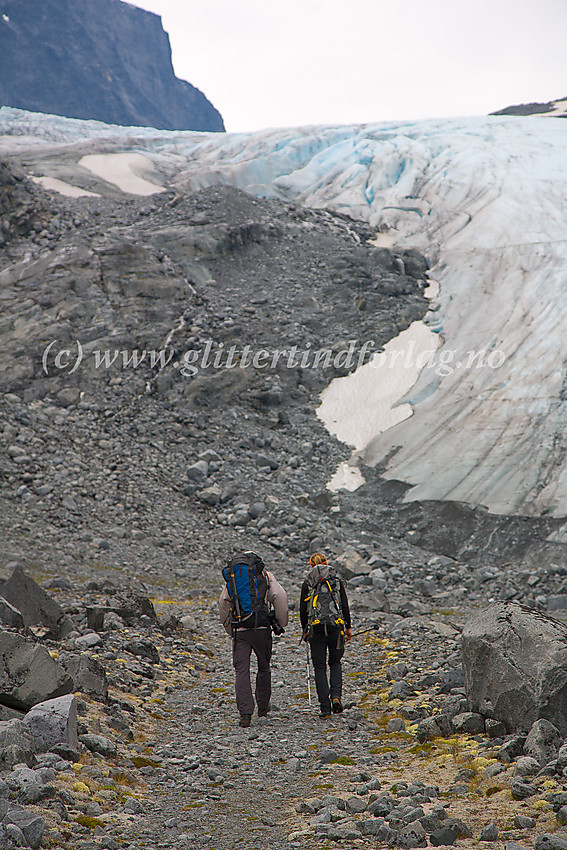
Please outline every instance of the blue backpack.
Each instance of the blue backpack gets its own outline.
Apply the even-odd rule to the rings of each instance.
[[[230,559],[222,572],[232,604],[232,627],[233,631],[238,628],[250,628],[255,629],[269,626],[269,607],[266,600],[268,589],[268,578],[264,563],[259,556],[252,552],[243,552]]]

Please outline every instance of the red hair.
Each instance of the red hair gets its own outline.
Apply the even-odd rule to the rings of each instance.
[[[318,553],[313,553],[310,557],[310,566],[314,567],[321,564],[326,564],[327,560],[325,556],[321,553],[317,552]]]

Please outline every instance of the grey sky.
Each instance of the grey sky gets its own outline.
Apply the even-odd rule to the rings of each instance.
[[[290,0],[275,3],[268,0],[196,0],[140,0],[136,5],[161,15],[171,40],[176,74],[200,88],[222,113],[228,131],[246,131],[268,127],[326,123],[335,124],[484,114],[514,103],[567,97],[567,53],[564,36],[567,29],[567,3],[563,0],[481,0]]]

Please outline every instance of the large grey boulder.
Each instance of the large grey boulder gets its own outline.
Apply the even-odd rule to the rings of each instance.
[[[546,615],[515,603],[495,603],[476,615],[465,625],[462,635],[462,656],[465,687],[471,710],[503,722],[509,731],[520,730],[529,731],[536,720],[543,718],[553,723],[564,737],[567,733],[567,627]]]
[[[53,658],[45,647],[27,640],[15,633],[0,631],[0,703],[13,708],[27,711],[35,705],[46,700],[73,692],[74,688],[73,680]]]
[[[75,627],[72,621],[65,613],[56,600],[51,597],[28,575],[18,566],[2,588],[2,596],[21,613],[25,625],[29,627],[42,626],[47,630],[45,636],[57,640],[62,639],[72,631]]]
[[[77,718],[77,706],[76,699],[73,693],[40,703],[30,710],[22,722],[29,730],[34,742],[36,753],[48,752],[56,744],[65,743],[76,749],[78,745]]]

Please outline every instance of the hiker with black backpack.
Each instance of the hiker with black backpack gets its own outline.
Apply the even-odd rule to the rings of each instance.
[[[322,553],[314,553],[310,558],[310,571],[302,585],[300,604],[300,617],[304,641],[309,641],[315,676],[316,689],[320,705],[320,717],[325,719],[331,716],[331,712],[340,714],[343,710],[342,699],[342,660],[345,644],[352,636],[350,612],[344,583]],[[327,676],[327,652],[330,675],[330,686]]]
[[[225,583],[219,601],[219,615],[224,628],[233,639],[233,665],[235,669],[235,687],[237,707],[240,714],[239,726],[249,727],[254,709],[254,699],[252,694],[250,668],[251,652],[255,653],[258,666],[255,688],[255,695],[259,718],[266,716],[270,712],[271,680],[272,631],[277,635],[282,634],[288,623],[288,611],[287,594],[271,572],[267,571],[261,558],[253,552],[247,551],[231,557],[222,572]]]

